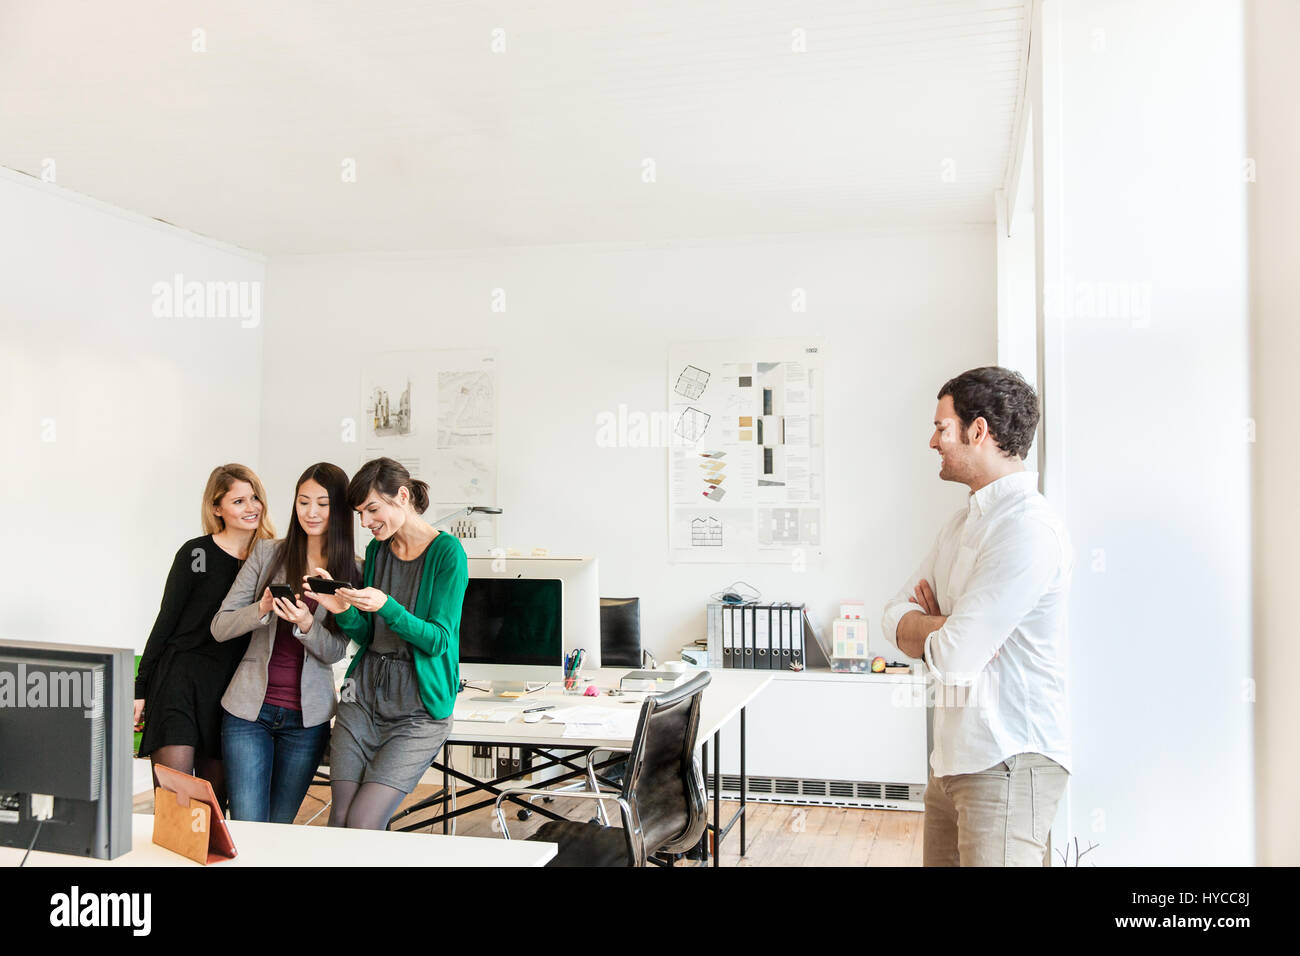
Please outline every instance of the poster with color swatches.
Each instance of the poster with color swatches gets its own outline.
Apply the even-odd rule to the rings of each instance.
[[[675,345],[671,348],[667,379],[672,441],[669,451],[669,558],[675,562],[751,562],[817,566],[822,555],[824,450],[822,436],[824,353],[820,341],[782,340],[758,341],[736,340]]]

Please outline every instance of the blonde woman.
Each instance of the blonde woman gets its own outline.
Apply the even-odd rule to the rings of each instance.
[[[208,779],[223,806],[226,802],[224,773],[221,758],[222,697],[249,642],[248,635],[222,644],[212,639],[210,625],[256,540],[274,538],[262,484],[249,467],[229,463],[212,470],[203,494],[202,515],[203,536],[186,541],[176,553],[166,583],[160,609],[142,656],[135,685],[134,720],[144,726],[139,756],[151,756],[152,762]]]

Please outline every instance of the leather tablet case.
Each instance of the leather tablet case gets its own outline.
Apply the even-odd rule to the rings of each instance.
[[[155,790],[153,842],[201,864],[207,864],[233,858],[237,852],[209,781],[159,765],[154,768],[160,785]]]

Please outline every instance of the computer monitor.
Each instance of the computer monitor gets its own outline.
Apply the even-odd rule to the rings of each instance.
[[[490,664],[498,663],[531,666],[552,666],[563,660],[562,639],[562,582],[558,579],[472,578],[468,582],[463,605],[460,630],[460,662],[465,663]]]
[[[469,557],[469,579],[460,630],[462,676],[472,680],[556,681],[563,678],[563,659],[570,650],[585,649],[584,673],[600,667],[600,637],[598,563],[595,558],[513,558]],[[529,613],[537,615],[531,625],[523,618]],[[558,592],[558,622],[554,602]]]
[[[0,641],[0,845],[111,860],[130,851],[132,844],[132,702],[134,690],[134,651],[125,649],[46,643]],[[49,818],[42,820],[44,804],[50,804]]]

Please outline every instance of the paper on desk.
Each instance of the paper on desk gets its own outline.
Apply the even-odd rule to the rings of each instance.
[[[551,709],[544,712],[545,717],[550,720],[561,723],[566,723],[570,720],[578,720],[582,714],[591,713],[596,709],[582,706],[564,706]],[[593,716],[593,720],[599,719]]]
[[[633,738],[641,708],[629,707],[620,708],[597,708],[593,707],[573,708],[578,713],[570,713],[566,715],[563,737],[602,738]]]
[[[461,721],[474,722],[504,723],[509,721],[520,714],[519,707],[507,708],[479,707],[466,705],[454,708],[453,719]]]
[[[574,705],[557,706],[544,712],[546,717],[557,722],[566,723],[571,721],[582,722],[597,722],[609,716],[617,715],[630,710],[634,715],[639,714],[642,696],[624,697],[619,704],[599,703],[594,702]]]

